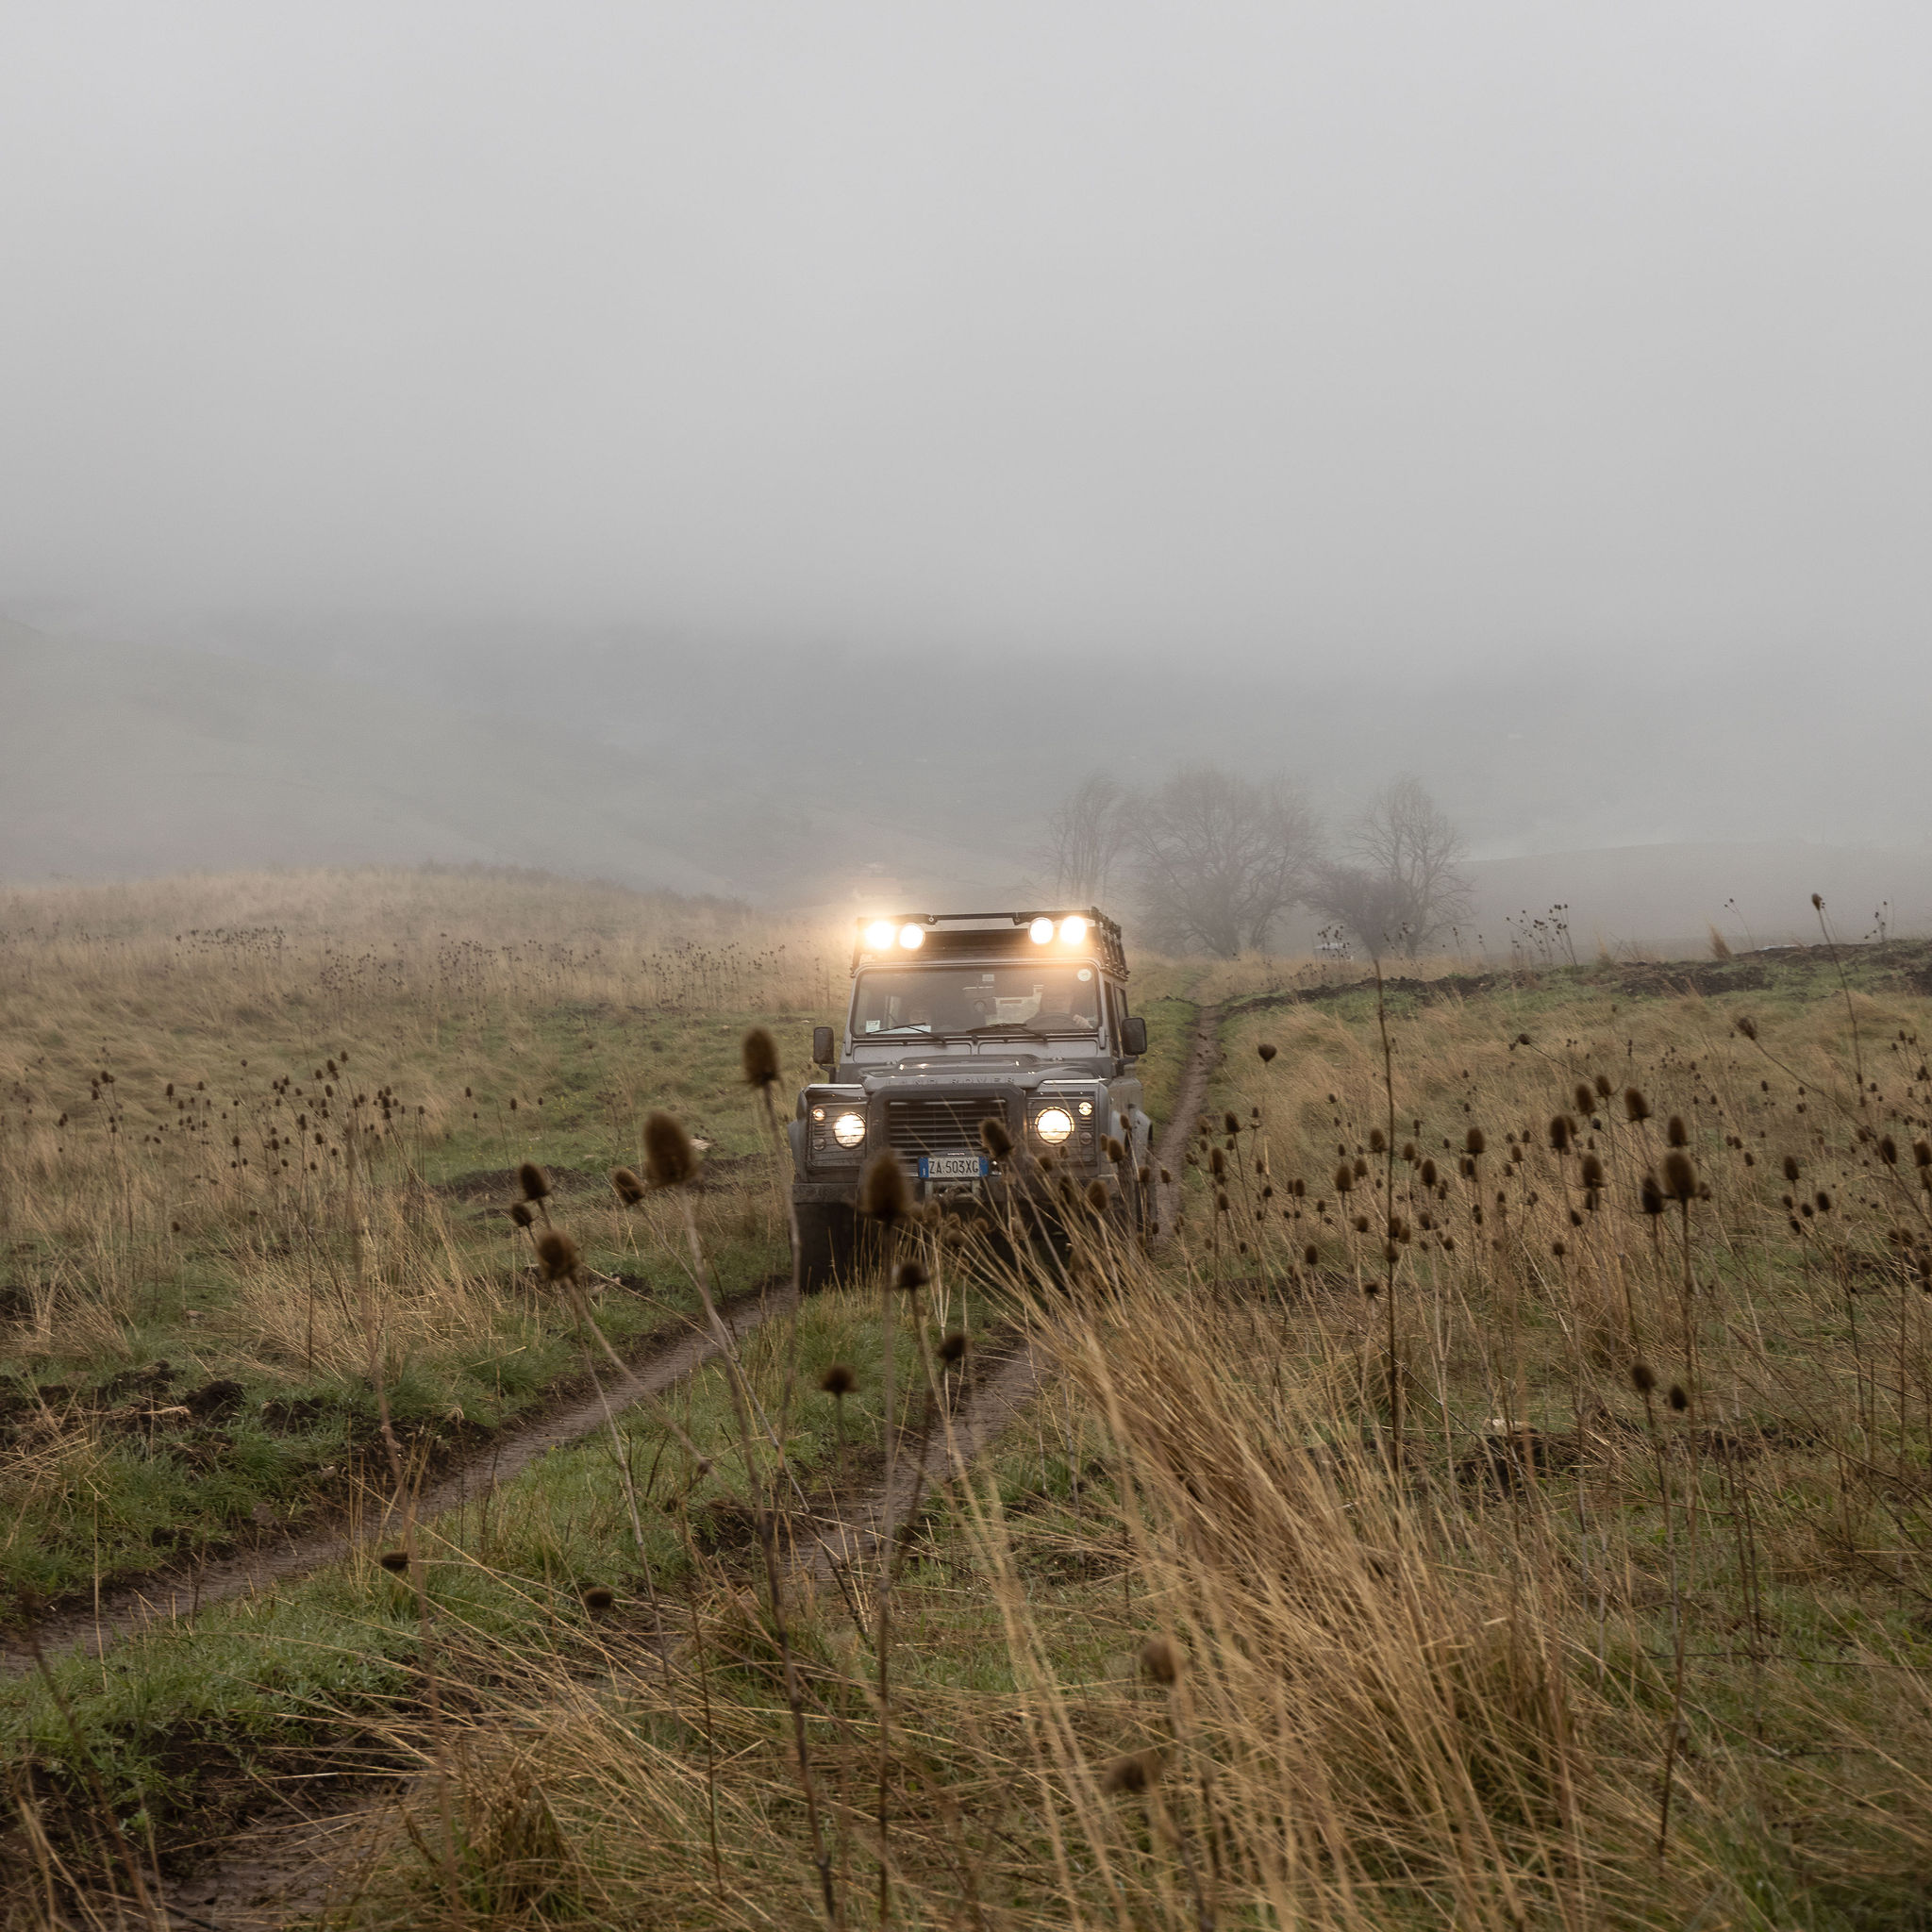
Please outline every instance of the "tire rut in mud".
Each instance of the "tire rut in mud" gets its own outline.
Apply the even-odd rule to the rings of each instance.
[[[193,1617],[201,1608],[304,1575],[395,1532],[405,1506],[392,1494],[363,1519],[125,1587],[95,1608],[54,1613],[36,1624],[31,1638],[10,1633],[0,1656],[0,1674],[18,1675],[32,1668],[32,1641],[49,1657],[77,1649],[95,1656],[127,1637]],[[422,1524],[479,1499],[556,1448],[571,1446],[605,1425],[606,1418],[665,1391],[718,1356],[718,1345],[692,1316],[666,1324],[649,1337],[623,1381],[537,1417],[462,1460],[413,1496],[413,1518]],[[720,1307],[721,1317],[736,1341],[791,1306],[790,1274],[775,1274]],[[596,1365],[600,1379],[612,1374],[608,1364]]]

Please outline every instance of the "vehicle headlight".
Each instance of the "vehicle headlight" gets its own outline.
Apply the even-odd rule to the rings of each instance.
[[[1065,943],[1077,944],[1085,939],[1089,924],[1085,918],[1073,914],[1061,922],[1058,930],[1058,937]]]
[[[1064,1108],[1053,1107],[1042,1110],[1035,1117],[1034,1127],[1040,1138],[1050,1144],[1057,1145],[1068,1140],[1074,1129],[1073,1118]]]
[[[872,951],[882,951],[891,948],[896,935],[894,926],[889,921],[877,921],[867,926],[864,937],[866,945]]]
[[[1036,944],[1045,944],[1050,942],[1054,935],[1054,924],[1051,919],[1041,916],[1032,920],[1028,928],[1030,940]]]
[[[856,1111],[840,1114],[833,1122],[832,1134],[841,1146],[848,1149],[858,1147],[866,1136],[866,1124],[863,1116]]]

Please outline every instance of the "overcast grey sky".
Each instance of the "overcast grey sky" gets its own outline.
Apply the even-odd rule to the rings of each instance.
[[[1450,661],[1539,646],[1923,652],[1932,573],[1932,8],[1915,4],[1637,4],[906,5],[91,4],[4,0],[0,25],[0,601],[14,608],[353,609],[667,625],[749,641],[975,639],[995,645],[1378,647]]]

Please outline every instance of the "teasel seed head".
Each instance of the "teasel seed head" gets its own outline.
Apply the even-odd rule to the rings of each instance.
[[[1578,1080],[1574,1089],[1574,1099],[1575,1110],[1579,1115],[1587,1116],[1593,1112],[1595,1097],[1589,1084]]]
[[[643,1129],[646,1177],[653,1187],[668,1188],[687,1184],[697,1171],[697,1157],[682,1123],[666,1112],[655,1110],[647,1115]]]
[[[1231,1109],[1224,1112],[1223,1124],[1225,1134],[1231,1137],[1238,1135],[1241,1129],[1241,1124],[1236,1114]]]
[[[1757,1029],[1755,1022],[1750,1016],[1740,1015],[1734,1022],[1735,1030],[1745,1039],[1755,1042],[1757,1038]]]
[[[1689,1136],[1685,1123],[1680,1115],[1674,1114],[1669,1117],[1667,1124],[1667,1143],[1670,1147],[1681,1149],[1689,1146]]]
[[[1257,1055],[1264,1064],[1270,1063],[1276,1058],[1278,1049],[1271,1042],[1264,1041],[1257,1044]]]
[[[1548,1127],[1549,1143],[1552,1149],[1560,1155],[1568,1151],[1572,1136],[1572,1122],[1566,1114],[1557,1114],[1551,1118]]]
[[[1118,1165],[1124,1162],[1126,1157],[1125,1147],[1117,1137],[1110,1135],[1103,1136],[1102,1147],[1106,1158],[1111,1162]]]
[[[1595,1189],[1603,1186],[1604,1171],[1601,1159],[1597,1154],[1591,1152],[1584,1154],[1581,1164],[1581,1180],[1586,1187]]]
[[[383,1553],[379,1559],[381,1567],[392,1574],[401,1574],[408,1569],[408,1557],[406,1550],[392,1549]]]
[[[1627,1118],[1634,1124],[1643,1122],[1651,1116],[1651,1109],[1647,1099],[1640,1090],[1633,1086],[1624,1091],[1624,1101]]]
[[[1788,1181],[1794,1182],[1800,1177],[1801,1164],[1794,1156],[1788,1154],[1783,1158],[1782,1172]]]
[[[1355,1177],[1351,1164],[1344,1160],[1337,1165],[1333,1185],[1339,1194],[1348,1194],[1353,1189]]]
[[[1698,1191],[1695,1170],[1690,1158],[1680,1148],[1674,1148],[1667,1154],[1664,1165],[1664,1191],[1669,1197],[1681,1203],[1695,1198]]]
[[[555,1228],[548,1230],[536,1241],[537,1255],[548,1280],[558,1281],[574,1276],[579,1264],[580,1257],[575,1241],[567,1234]]]
[[[1881,1159],[1886,1165],[1896,1165],[1898,1160],[1898,1149],[1896,1141],[1892,1136],[1886,1134],[1879,1139],[1877,1150]]]
[[[1608,1098],[1613,1091],[1612,1083],[1607,1075],[1600,1073],[1594,1076],[1594,1086],[1596,1093],[1600,1098]]]
[[[1177,1682],[1183,1668],[1183,1657],[1179,1647],[1166,1635],[1156,1635],[1149,1638],[1140,1648],[1139,1660],[1142,1674],[1159,1684],[1170,1687]]]
[[[1164,1757],[1158,1750],[1149,1749],[1114,1757],[1104,1769],[1101,1779],[1102,1790],[1110,1795],[1141,1793],[1158,1781],[1164,1769]]]
[[[1689,1407],[1689,1397],[1682,1385],[1674,1383],[1669,1389],[1667,1399],[1672,1409],[1681,1413]]]
[[[741,1044],[741,1062],[747,1083],[762,1091],[776,1083],[781,1072],[778,1051],[771,1033],[762,1026],[754,1026],[745,1033]]]
[[[512,1205],[508,1211],[509,1217],[515,1225],[521,1228],[526,1228],[532,1224],[536,1217],[532,1209],[525,1202],[518,1201]]]
[[[1434,1188],[1438,1179],[1438,1172],[1433,1158],[1424,1158],[1421,1164],[1419,1174],[1424,1186],[1427,1188]]]
[[[1105,1183],[1097,1177],[1089,1182],[1085,1196],[1087,1207],[1097,1215],[1104,1214],[1109,1207],[1109,1194]]]
[[[926,1269],[917,1257],[908,1257],[897,1264],[893,1276],[893,1287],[903,1292],[914,1292],[927,1285],[929,1278]]]
[[[621,1167],[613,1171],[611,1177],[613,1187],[624,1205],[637,1207],[643,1199],[646,1192],[645,1187],[634,1171],[627,1167]]]
[[[532,1162],[524,1162],[519,1169],[519,1181],[524,1200],[531,1202],[541,1201],[551,1194],[550,1183],[541,1167]]]
[[[1480,1158],[1486,1152],[1486,1138],[1482,1129],[1478,1126],[1472,1125],[1467,1131],[1465,1138],[1465,1150],[1473,1158]]]
[[[1655,1218],[1663,1212],[1665,1198],[1654,1174],[1646,1172],[1640,1186],[1640,1205],[1642,1212],[1647,1216]]]
[[[948,1334],[941,1343],[938,1351],[941,1361],[948,1367],[956,1365],[965,1357],[970,1341],[964,1331],[955,1330]]]
[[[862,1212],[889,1225],[909,1216],[912,1204],[904,1170],[895,1155],[887,1149],[874,1157],[867,1165],[861,1177],[859,1205]]]
[[[1226,1166],[1224,1150],[1217,1146],[1210,1150],[1209,1167],[1211,1174],[1218,1179],[1224,1175]]]
[[[979,1137],[982,1147],[989,1157],[995,1161],[1004,1161],[1012,1152],[1012,1141],[1006,1124],[998,1119],[989,1117],[982,1119],[979,1127]]]
[[[1630,1371],[1630,1380],[1638,1392],[1647,1395],[1655,1390],[1657,1379],[1653,1371],[1647,1364],[1640,1360],[1632,1364]]]
[[[844,1363],[835,1363],[826,1369],[821,1378],[819,1386],[823,1391],[841,1399],[854,1391],[857,1387],[857,1377],[853,1369]]]

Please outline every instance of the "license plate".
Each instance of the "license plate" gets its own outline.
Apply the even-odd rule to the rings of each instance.
[[[978,1155],[929,1155],[918,1157],[918,1178],[944,1180],[979,1178],[988,1174],[991,1167],[987,1157]]]

